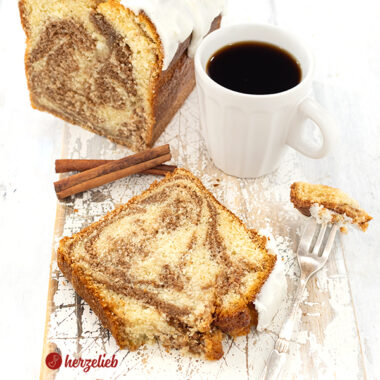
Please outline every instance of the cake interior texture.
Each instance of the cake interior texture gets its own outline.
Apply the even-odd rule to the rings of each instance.
[[[49,112],[71,123],[79,125],[136,151],[151,146],[161,133],[192,90],[195,84],[193,61],[185,54],[191,40],[191,36],[179,46],[177,53],[166,70],[162,72],[163,58],[162,44],[154,26],[148,17],[143,13],[135,14],[115,0],[20,0],[19,6],[22,23],[27,36],[27,45],[25,57],[25,67],[32,106],[38,109]],[[212,25],[211,30],[219,27],[220,17]]]
[[[313,205],[318,205],[334,213],[332,222],[340,222],[341,220],[340,215],[344,216],[350,220],[352,224],[356,224],[361,229],[366,232],[369,222],[372,218],[365,210],[361,209],[357,201],[339,189],[324,185],[318,184],[312,184],[305,182],[296,182],[291,185],[291,192],[290,194],[291,200],[295,207],[302,213],[307,216],[311,215],[310,210]]]
[[[223,354],[222,341],[223,333],[235,336],[247,334],[257,321],[252,303],[274,267],[277,258],[266,250],[266,238],[247,228],[238,218],[219,203],[190,172],[179,168],[160,182],[155,182],[149,189],[80,232],[61,241],[58,251],[58,264],[64,275],[69,279],[80,296],[86,300],[101,320],[104,326],[111,331],[119,346],[134,350],[144,344],[157,340],[166,347],[178,349],[210,359],[219,359]]]

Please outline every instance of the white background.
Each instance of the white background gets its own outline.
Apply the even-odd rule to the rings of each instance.
[[[378,198],[380,190],[380,3],[375,0],[354,1],[340,0],[281,0],[230,0],[226,22],[259,22],[280,25],[303,37],[314,52],[317,62],[314,96],[337,118],[340,135],[332,153],[327,159],[315,161],[299,156],[300,164],[310,167],[311,172],[329,173],[331,182],[353,195],[375,218],[366,235],[353,232],[345,240],[345,254],[368,379],[374,379],[380,374],[380,328],[378,323],[380,314],[380,232],[379,228],[380,208]],[[39,374],[45,318],[47,291],[56,203],[52,182],[57,178],[54,172],[54,160],[60,157],[62,134],[66,124],[50,115],[35,111],[30,107],[23,67],[24,44],[25,38],[19,20],[16,0],[0,0],[0,236],[1,246],[0,281],[0,378],[35,379]]]

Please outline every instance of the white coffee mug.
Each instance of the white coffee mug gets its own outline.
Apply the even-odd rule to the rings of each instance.
[[[335,132],[334,118],[314,100],[308,97],[312,84],[314,69],[314,60],[309,50],[291,33],[274,26],[253,24],[241,24],[222,28],[208,35],[199,46],[195,56],[195,68],[200,108],[200,115],[202,130],[209,153],[216,166],[228,174],[240,177],[258,177],[269,173],[277,168],[288,145],[310,158],[322,158],[327,154],[334,140]],[[261,41],[277,45],[292,54],[300,63],[302,74],[301,82],[291,89],[278,93],[266,95],[253,95],[232,91],[220,85],[211,79],[206,72],[206,66],[212,55],[226,45],[244,41]],[[302,126],[307,119],[311,119],[318,126],[323,138],[321,144],[316,147],[305,139]]]

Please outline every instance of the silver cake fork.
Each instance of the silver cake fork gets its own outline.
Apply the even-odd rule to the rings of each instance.
[[[314,218],[310,217],[305,226],[302,235],[297,252],[298,261],[301,271],[300,282],[294,300],[292,309],[280,332],[274,348],[271,353],[262,374],[262,379],[269,380],[279,379],[286,358],[296,321],[296,314],[303,296],[308,280],[326,264],[331,251],[336,233],[339,227],[335,224],[330,227],[326,223],[322,224],[318,224]],[[328,234],[325,232],[330,229]]]

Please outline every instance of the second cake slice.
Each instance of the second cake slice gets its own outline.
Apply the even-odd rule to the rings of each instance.
[[[147,342],[157,339],[166,347],[184,349],[196,354],[202,354],[209,359],[218,359],[223,355],[222,332],[235,336],[249,333],[250,327],[255,321],[252,303],[274,267],[277,258],[266,250],[266,238],[247,229],[237,217],[221,205],[189,171],[179,169],[158,183],[154,183],[148,190],[72,237],[63,239],[58,250],[58,265],[82,298],[87,301],[106,327],[110,329],[120,347],[135,349]]]

